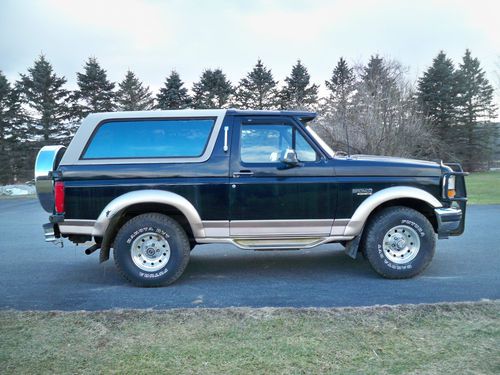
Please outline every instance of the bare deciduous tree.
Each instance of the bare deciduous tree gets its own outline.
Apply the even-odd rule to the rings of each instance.
[[[406,71],[399,62],[374,56],[366,66],[358,65],[354,68],[356,79],[353,92],[347,107],[336,108],[338,102],[327,100],[323,103],[317,123],[318,129],[322,136],[337,150],[347,150],[347,136],[343,121],[347,122],[349,145],[352,152],[357,153],[412,157],[433,157],[435,148],[432,133],[422,114],[415,98],[414,86],[406,77]]]

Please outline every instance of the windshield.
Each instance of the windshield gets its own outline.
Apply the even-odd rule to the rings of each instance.
[[[329,154],[329,156],[333,158],[335,154],[335,153],[317,133],[308,125],[306,128],[307,131],[315,140],[322,148],[325,151]]]

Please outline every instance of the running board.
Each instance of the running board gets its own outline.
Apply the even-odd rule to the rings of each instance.
[[[286,238],[268,238],[264,239],[260,238],[197,238],[195,242],[202,243],[229,243],[246,250],[296,250],[312,248],[325,243],[347,241],[354,238],[351,236],[328,236],[330,237],[292,238],[294,237]]]

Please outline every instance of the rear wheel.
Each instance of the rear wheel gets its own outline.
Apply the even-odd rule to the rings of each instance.
[[[397,206],[384,209],[373,218],[365,229],[363,248],[366,257],[374,270],[382,276],[386,278],[396,279],[409,278],[419,274],[428,266],[433,257],[435,250],[435,235],[432,225],[426,217],[417,211],[406,207]]]
[[[125,279],[138,286],[147,287],[162,286],[170,284],[177,280],[183,273],[189,261],[190,247],[189,241],[182,227],[173,219],[165,215],[154,213],[138,215],[125,223],[118,232],[114,242],[114,258],[116,266]]]

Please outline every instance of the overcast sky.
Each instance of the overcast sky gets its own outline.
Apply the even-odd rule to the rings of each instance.
[[[351,63],[364,62],[374,53],[397,59],[410,68],[410,77],[414,79],[429,66],[434,56],[442,49],[458,64],[466,48],[471,49],[473,55],[479,58],[490,79],[494,79],[495,64],[500,61],[500,1],[488,0],[449,1],[445,0],[329,1],[259,1],[185,0],[181,1],[95,0],[78,1],[62,0],[31,1],[26,0],[0,0],[0,69],[12,80],[18,79],[18,73],[25,72],[39,54],[43,52],[59,74],[66,77],[71,88],[75,86],[75,76],[89,56],[96,56],[113,81],[121,80],[128,68],[156,92],[170,70],[176,69],[188,85],[197,80],[203,68],[222,68],[233,82],[239,80],[255,63],[259,57],[271,68],[276,79],[282,81],[298,58],[307,66],[314,82],[323,84],[341,55]]]

